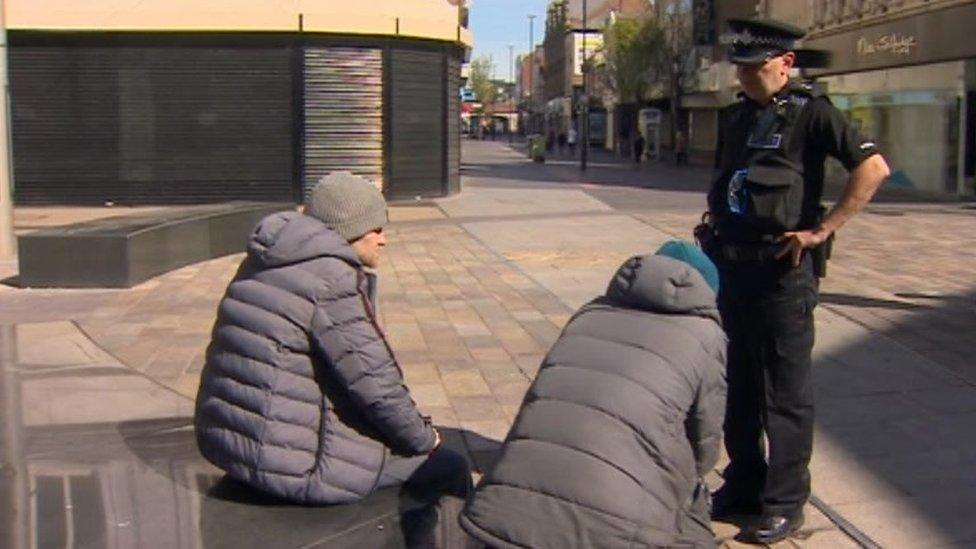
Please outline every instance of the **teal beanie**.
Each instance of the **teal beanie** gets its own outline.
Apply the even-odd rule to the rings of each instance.
[[[719,275],[717,269],[711,260],[695,245],[687,242],[682,241],[672,240],[661,246],[655,255],[666,256],[683,262],[689,265],[699,272],[711,289],[717,294],[719,289]]]

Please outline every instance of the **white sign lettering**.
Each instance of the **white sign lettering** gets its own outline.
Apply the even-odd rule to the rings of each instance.
[[[895,33],[891,33],[883,36],[873,41],[863,37],[859,38],[857,42],[857,53],[861,56],[867,56],[882,53],[890,53],[896,55],[911,55],[912,49],[918,46],[915,36],[909,35],[902,35]]]

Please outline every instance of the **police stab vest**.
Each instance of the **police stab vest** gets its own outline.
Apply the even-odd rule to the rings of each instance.
[[[710,207],[716,218],[720,236],[731,241],[753,242],[770,241],[786,231],[808,228],[815,223],[816,210],[805,203],[804,168],[801,155],[786,149],[794,132],[799,130],[805,106],[812,100],[820,95],[809,86],[795,81],[791,82],[766,106],[759,111],[754,123],[743,118],[754,113],[742,104],[732,106],[728,135],[723,136],[735,150],[725,162],[734,165],[723,165],[710,201]]]

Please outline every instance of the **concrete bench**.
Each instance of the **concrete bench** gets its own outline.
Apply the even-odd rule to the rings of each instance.
[[[18,237],[19,263],[19,284],[24,287],[65,288],[128,288],[170,270],[213,258],[244,251],[248,235],[259,220],[270,213],[295,208],[288,203],[230,202],[226,203],[186,207],[161,213],[114,217],[32,232]]]

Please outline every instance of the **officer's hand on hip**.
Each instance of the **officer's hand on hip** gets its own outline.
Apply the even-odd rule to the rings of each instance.
[[[788,255],[791,256],[792,264],[795,267],[799,266],[802,256],[803,250],[816,247],[826,241],[830,234],[830,232],[822,227],[815,230],[791,231],[783,233],[776,241],[785,243],[782,249],[778,251],[775,257],[779,259]]]

